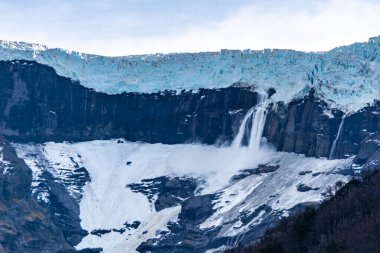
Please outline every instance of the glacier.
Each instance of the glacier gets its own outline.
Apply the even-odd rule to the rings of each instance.
[[[116,94],[126,92],[153,93],[168,90],[179,91],[186,90],[196,91],[201,88],[220,88],[235,85],[251,86],[258,91],[264,91],[272,87],[278,92],[271,97],[275,101],[282,101],[286,103],[292,100],[303,96],[313,89],[333,107],[347,112],[356,111],[379,98],[380,90],[380,37],[375,37],[364,43],[357,43],[347,46],[339,47],[326,52],[302,52],[291,50],[267,49],[258,51],[250,50],[223,50],[219,52],[161,54],[110,57],[86,54],[34,44],[19,42],[0,41],[0,60],[26,60],[35,61],[53,67],[58,74],[79,82],[83,85],[101,92]]]

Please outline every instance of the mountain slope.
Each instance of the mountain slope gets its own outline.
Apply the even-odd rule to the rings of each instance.
[[[74,195],[81,195],[80,208],[81,224],[90,234],[79,244],[78,248],[101,247],[107,252],[123,252],[127,248],[132,251],[138,247],[140,252],[162,252],[169,247],[171,252],[201,252],[209,248],[230,245],[260,237],[264,230],[280,218],[296,211],[303,205],[318,203],[322,200],[328,186],[333,186],[337,181],[346,182],[350,179],[350,171],[351,160],[333,160],[310,158],[295,154],[279,153],[264,149],[252,152],[246,148],[220,147],[187,144],[181,145],[143,144],[114,140],[112,141],[98,141],[72,144],[64,143],[47,143],[42,145],[22,144],[16,145],[16,150],[33,170],[36,176],[34,181],[38,182],[43,171],[48,170],[58,182],[67,182],[71,174],[68,170],[75,171],[79,166],[87,170],[91,180],[83,187],[76,187],[75,180],[66,184],[67,189]],[[199,242],[192,236],[188,227],[191,223],[200,229],[197,233],[204,238]],[[49,191],[38,191],[39,187],[35,185],[34,189],[39,199],[49,202]],[[207,202],[199,206],[205,210],[197,214],[196,202],[202,199]],[[38,163],[42,156],[46,160],[45,164]],[[185,193],[174,189],[188,189]],[[211,201],[207,204],[208,195]]]

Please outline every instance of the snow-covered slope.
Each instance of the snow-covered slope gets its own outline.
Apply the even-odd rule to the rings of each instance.
[[[157,92],[163,90],[196,90],[200,88],[216,88],[225,87],[238,83],[246,85],[252,85],[259,90],[263,90],[273,86],[277,91],[273,100],[289,102],[294,97],[303,96],[313,87],[325,98],[330,102],[332,107],[337,107],[347,110],[356,110],[379,98],[380,66],[380,37],[370,39],[367,43],[360,43],[334,49],[328,52],[318,53],[308,53],[289,50],[239,51],[224,50],[212,53],[188,53],[160,55],[162,54],[119,57],[108,57],[93,55],[89,55],[58,49],[51,49],[44,46],[34,44],[0,41],[0,60],[33,60],[53,67],[58,74],[80,81],[82,85],[107,93],[136,92]]]
[[[145,182],[144,180],[165,177],[193,178],[198,185],[195,195],[213,194],[217,196],[213,202],[213,214],[199,226],[204,230],[221,227],[218,237],[241,238],[247,231],[251,230],[267,218],[287,216],[298,203],[319,202],[324,199],[328,186],[334,186],[337,181],[347,182],[351,177],[345,172],[349,168],[352,160],[333,160],[310,158],[291,153],[276,152],[269,148],[263,147],[253,152],[246,147],[221,147],[190,144],[176,145],[133,143],[122,140],[109,140],[78,143],[15,144],[18,153],[34,171],[35,180],[39,180],[38,175],[47,168],[59,181],[65,178],[62,168],[66,171],[75,170],[76,164],[84,167],[89,173],[92,180],[83,187],[83,196],[80,202],[80,216],[83,228],[93,233],[84,238],[77,248],[94,247],[103,247],[106,252],[132,252],[142,243],[150,238],[159,238],[169,231],[166,225],[170,222],[176,222],[181,211],[180,204],[157,211],[154,204],[158,196],[149,199],[143,192],[134,192],[130,185]],[[50,168],[38,164],[42,157],[49,162]],[[126,224],[131,224],[142,223],[136,228],[126,228]],[[233,239],[229,246],[238,243],[240,239]],[[74,188],[67,187],[70,192],[76,192]],[[94,232],[107,231],[100,235]]]

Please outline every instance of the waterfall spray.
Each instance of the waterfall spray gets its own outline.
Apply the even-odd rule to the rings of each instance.
[[[232,147],[238,148],[243,146],[243,140],[246,133],[250,134],[249,135],[248,142],[248,149],[253,150],[257,150],[260,148],[260,144],[265,124],[266,118],[266,111],[268,103],[267,102],[267,95],[259,94],[258,100],[258,104],[249,110],[243,119],[239,129],[238,133],[232,143]],[[251,128],[248,129],[250,121]]]

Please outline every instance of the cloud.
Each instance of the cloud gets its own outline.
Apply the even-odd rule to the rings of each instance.
[[[302,9],[290,9],[285,6],[273,6],[266,8],[254,5],[245,7],[238,12],[233,14],[221,22],[209,23],[201,27],[197,26],[188,27],[176,36],[166,37],[153,37],[140,42],[138,51],[144,51],[144,47],[154,51],[170,52],[175,51],[202,51],[217,50],[221,48],[240,49],[286,48],[310,51],[321,51],[328,50],[339,45],[349,44],[358,41],[366,41],[369,37],[380,35],[380,4],[374,2],[347,0],[335,0],[316,4],[312,10],[308,8]]]
[[[42,0],[36,0],[41,6],[29,4],[25,7],[18,9],[13,5],[0,5],[0,23],[5,24],[0,26],[0,39],[18,40],[43,43],[53,47],[61,47],[77,51],[109,55],[121,55],[151,53],[217,51],[223,48],[241,49],[286,48],[308,51],[325,51],[337,46],[366,40],[370,37],[380,35],[380,2],[370,0],[327,0],[303,1],[297,0],[281,1],[277,0],[267,1],[234,1],[225,0],[217,1],[197,1],[189,5],[187,1],[169,1],[164,4],[160,1],[152,0],[129,0],[129,4],[125,4],[126,1],[90,1],[68,1],[58,6],[51,4],[44,5]]]

